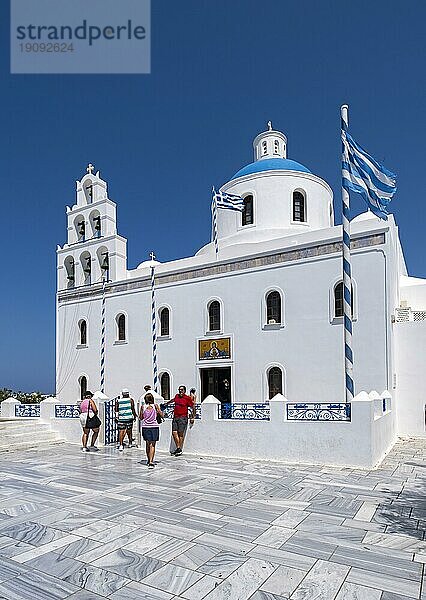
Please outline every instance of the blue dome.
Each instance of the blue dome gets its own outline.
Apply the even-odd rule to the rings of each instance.
[[[277,170],[297,171],[307,173],[311,172],[303,165],[293,160],[280,158],[271,158],[269,159],[262,159],[249,164],[238,171],[231,179],[232,180],[247,175],[259,172]]]

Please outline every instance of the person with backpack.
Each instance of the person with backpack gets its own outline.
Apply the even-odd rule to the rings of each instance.
[[[163,414],[160,408],[154,401],[153,393],[147,392],[144,397],[144,404],[141,405],[139,417],[142,430],[142,436],[146,443],[146,451],[148,468],[155,468],[154,459],[156,442],[159,440],[159,424],[162,422]]]

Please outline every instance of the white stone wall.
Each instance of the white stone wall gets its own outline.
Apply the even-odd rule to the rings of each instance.
[[[343,392],[343,334],[341,321],[331,322],[330,290],[340,278],[341,266],[340,253],[313,259],[264,267],[246,272],[233,272],[218,278],[207,278],[159,286],[156,293],[157,311],[166,304],[171,310],[171,339],[158,340],[158,369],[171,372],[173,390],[181,383],[200,389],[200,369],[213,364],[197,360],[197,339],[209,337],[206,331],[206,305],[211,298],[219,298],[223,305],[221,334],[232,337],[232,355],[230,361],[217,361],[216,366],[232,366],[232,399],[237,402],[259,402],[267,398],[266,371],[270,365],[281,366],[285,373],[284,393],[296,402],[311,401],[339,401]],[[353,252],[353,265],[356,293],[357,319],[354,323],[355,389],[388,389],[391,374],[388,362],[392,350],[387,329],[390,322],[384,252],[375,247]],[[144,384],[151,383],[151,300],[149,287],[106,295],[106,394],[113,398],[126,386],[136,398],[140,395]],[[101,300],[99,294],[95,300],[82,298],[79,302],[59,303],[58,314],[58,396],[61,400],[74,402],[78,396],[78,377],[87,376],[89,389],[99,389],[100,325]],[[285,326],[270,330],[265,328],[264,298],[267,291],[279,288],[284,294],[283,310]],[[116,316],[122,312],[127,316],[127,340],[124,344],[117,341]],[[86,348],[78,348],[78,322],[82,317],[88,321],[88,343]]]
[[[425,367],[426,347],[426,319],[425,321],[396,323],[395,328],[397,346],[396,357],[397,371],[396,388],[398,401],[397,410],[399,435],[422,437],[426,437],[425,415],[426,399],[426,371]]]

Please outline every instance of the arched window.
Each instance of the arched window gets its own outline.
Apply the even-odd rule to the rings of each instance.
[[[164,400],[169,400],[170,398],[170,377],[168,373],[167,372],[163,372],[160,376],[160,393]]]
[[[86,201],[88,204],[92,203],[93,199],[93,186],[91,181],[87,180],[84,185],[84,191],[86,199]]]
[[[83,400],[85,395],[87,391],[87,379],[84,375],[79,378],[80,396],[81,400]]]
[[[84,216],[80,215],[75,218],[74,222],[76,233],[78,243],[79,242],[85,241],[86,237],[86,226]]]
[[[262,154],[265,155],[267,154],[267,141],[263,141],[262,144]]]
[[[169,336],[170,334],[170,313],[168,307],[164,307],[160,309],[160,336]]]
[[[283,390],[283,381],[282,372],[279,367],[271,367],[268,372],[268,395],[270,400],[278,393],[282,394]]]
[[[344,317],[344,293],[343,282],[341,281],[335,285],[334,290],[334,317]],[[353,316],[353,310],[354,302],[353,304],[354,296],[354,291],[352,285],[351,302],[351,310]]]
[[[66,272],[67,288],[69,289],[74,287],[75,283],[75,265],[74,260],[72,256],[69,256],[65,259],[64,264]]]
[[[117,328],[117,340],[120,341],[126,341],[126,318],[124,314],[120,314],[116,316]]]
[[[109,254],[107,250],[103,248],[102,248],[98,250],[99,265],[100,263],[101,276],[103,280],[109,281]]]
[[[252,224],[254,223],[253,196],[251,195],[247,195],[249,196],[244,197],[244,209],[242,213],[242,224],[243,226]]]
[[[221,328],[221,322],[220,305],[219,301],[215,300],[209,304],[208,309],[209,327],[209,331],[219,331]]]
[[[80,345],[87,345],[87,323],[84,319],[79,322],[79,329]]]
[[[91,283],[91,270],[92,272],[91,263],[91,256],[89,252],[84,252],[81,256],[80,260],[83,272],[84,284],[85,285],[90,285]]]
[[[272,291],[267,294],[266,299],[266,324],[278,324],[282,322],[281,297],[280,293],[277,291]]]
[[[98,210],[94,210],[90,215],[89,220],[91,225],[93,238],[94,237],[100,237],[101,235],[101,218],[100,214]]]
[[[293,194],[293,221],[298,222],[306,222],[306,214],[305,197],[303,193],[299,191],[295,191]]]
[[[279,154],[279,142],[278,140],[274,140],[274,154]]]

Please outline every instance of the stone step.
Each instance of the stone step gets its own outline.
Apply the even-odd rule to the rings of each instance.
[[[34,442],[38,441],[55,439],[59,437],[56,433],[49,430],[43,430],[41,431],[31,432],[31,434],[22,430],[20,433],[14,432],[2,432],[0,436],[0,445],[4,439],[8,443],[12,443],[12,441],[19,443],[30,439]]]
[[[56,447],[58,445],[65,444],[65,440],[60,439],[56,439],[51,441],[40,441],[42,442],[30,441],[19,445],[8,445],[0,444],[0,454],[8,452],[15,452],[29,450],[43,450]]]
[[[64,443],[64,440],[60,439],[58,434],[50,429],[49,424],[43,423],[37,418],[16,418],[12,419],[0,419],[0,452],[9,452],[17,450],[43,449],[59,443]]]
[[[36,427],[49,425],[47,423],[43,422],[38,418],[36,419],[31,419],[23,418],[21,419],[16,419],[8,421],[0,421],[0,430],[20,428],[21,427]]]

